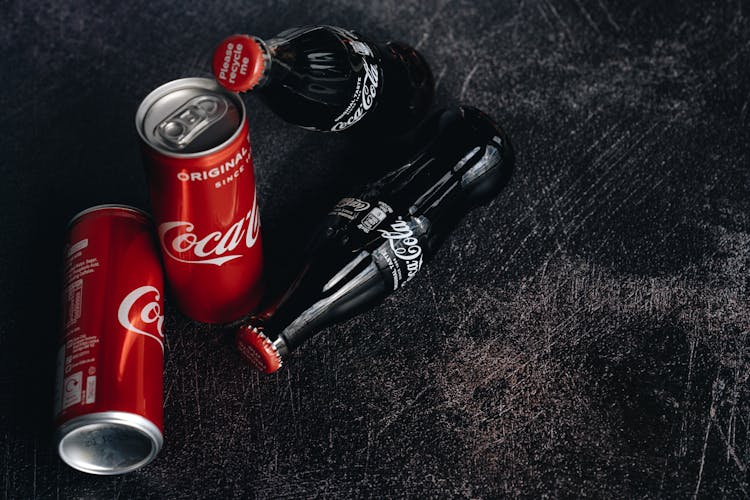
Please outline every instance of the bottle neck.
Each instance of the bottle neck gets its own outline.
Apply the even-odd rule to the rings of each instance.
[[[278,352],[280,356],[286,356],[290,351],[283,337],[277,337],[272,344],[273,348]]]
[[[267,86],[273,79],[273,74],[274,72],[278,73],[283,70],[282,65],[275,61],[272,52],[264,41],[257,37],[252,37],[259,49],[259,59],[262,60],[262,69],[259,73],[257,81],[251,90],[256,89],[261,89]]]

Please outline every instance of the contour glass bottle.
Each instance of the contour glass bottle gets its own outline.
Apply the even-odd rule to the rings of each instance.
[[[513,154],[508,137],[488,116],[473,108],[461,107],[438,112],[421,127],[416,136],[421,148],[409,161],[356,194],[345,198],[335,205],[312,240],[306,261],[297,277],[285,291],[266,308],[238,330],[237,345],[242,355],[259,370],[271,374],[281,366],[283,357],[326,326],[339,322],[372,307],[413,278],[458,220],[473,207],[492,199],[508,181],[512,170]]]

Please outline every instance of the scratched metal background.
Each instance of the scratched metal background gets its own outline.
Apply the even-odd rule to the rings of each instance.
[[[90,1],[6,2],[0,15],[0,148],[0,283],[0,483],[4,498],[379,497],[495,497],[499,496],[736,498],[749,496],[750,434],[750,172],[750,5],[740,1],[712,2],[579,0],[313,1],[130,2]],[[517,168],[511,184],[493,203],[470,214],[419,277],[381,306],[310,341],[276,376],[260,376],[237,359],[221,330],[196,326],[170,309],[166,374],[166,447],[153,465],[124,477],[100,478],[77,473],[58,461],[50,439],[53,350],[57,335],[60,254],[66,220],[79,209],[109,201],[148,207],[133,118],[139,99],[168,79],[205,73],[210,50],[223,35],[246,31],[269,37],[289,26],[322,23],[359,28],[375,38],[409,40],[424,52],[436,73],[438,104],[469,103],[484,109],[507,127],[517,148]],[[358,159],[381,146],[376,137],[357,152],[342,137],[309,133],[286,126],[251,96],[249,103],[264,232],[275,273],[308,235],[309,223],[320,217],[357,175]]]

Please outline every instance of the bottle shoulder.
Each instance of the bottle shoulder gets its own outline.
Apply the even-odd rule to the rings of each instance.
[[[378,49],[373,45],[347,30],[329,26],[314,26],[286,31],[265,42],[271,57],[269,76],[266,85],[258,90],[269,106],[286,121],[311,129],[326,131],[339,131],[350,127],[360,121],[367,112],[376,106],[379,87],[383,79]]]

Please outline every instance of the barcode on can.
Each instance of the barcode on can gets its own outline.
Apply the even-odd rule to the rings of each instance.
[[[85,404],[90,404],[95,402],[96,392],[96,376],[94,375],[92,376],[88,376],[86,380],[86,389]]]

